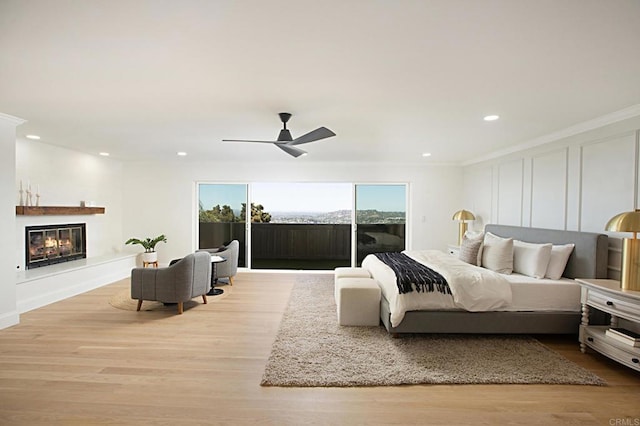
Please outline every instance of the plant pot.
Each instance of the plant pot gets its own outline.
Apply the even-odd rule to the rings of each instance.
[[[145,262],[156,262],[157,260],[157,252],[145,252],[143,253],[142,254],[142,261]]]

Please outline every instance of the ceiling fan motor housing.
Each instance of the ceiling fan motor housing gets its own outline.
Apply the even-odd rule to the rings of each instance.
[[[285,128],[286,128],[286,124],[289,120],[291,118],[292,114],[284,112],[279,113],[280,120],[285,124]]]
[[[289,142],[293,140],[289,130],[285,128],[281,130],[277,139],[278,142]]]
[[[286,128],[286,124],[290,118],[291,118],[292,114],[284,112],[280,112],[279,116],[283,124],[283,129],[281,130],[277,139],[278,142],[289,142],[293,140],[289,130]]]

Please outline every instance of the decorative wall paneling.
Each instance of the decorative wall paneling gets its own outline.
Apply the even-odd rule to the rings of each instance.
[[[604,233],[607,221],[616,214],[640,207],[640,116],[632,129],[621,130],[615,127],[609,133],[603,129],[574,137],[541,147],[537,147],[482,163],[466,166],[464,170],[465,197],[464,202],[472,212],[479,214],[484,220],[472,224],[472,229],[482,229],[486,223],[492,223]],[[628,235],[610,233],[609,277],[615,279],[619,278],[621,238]]]
[[[637,155],[635,133],[629,133],[583,144],[580,147],[581,182],[579,190],[580,195],[579,218],[579,231],[602,232],[608,220],[618,213],[635,209],[637,186]]]
[[[533,227],[555,229],[567,229],[567,198],[568,176],[568,149],[557,150],[532,157],[530,161],[531,190],[529,196],[530,203],[529,214],[529,225]]]
[[[469,171],[469,173],[465,173],[464,186],[464,199],[463,208],[471,210],[477,219],[469,224],[469,228],[473,230],[482,230],[485,224],[494,223],[495,220],[491,213],[497,210],[494,205],[493,176],[493,168],[488,167],[484,168],[477,168]]]
[[[638,191],[640,187],[638,179],[638,158],[640,154],[638,147],[638,139],[639,131],[633,131],[585,143],[580,146],[580,179],[578,226],[578,230],[593,232],[603,232],[606,224],[609,219],[620,212],[632,210],[638,207]],[[628,235],[622,234],[610,233],[609,264],[609,278],[619,279],[620,275],[621,249],[621,239]]]
[[[518,160],[506,162],[498,165],[497,170],[498,181],[497,188],[497,223],[508,225],[523,226],[523,220],[524,170],[524,159],[518,159]]]

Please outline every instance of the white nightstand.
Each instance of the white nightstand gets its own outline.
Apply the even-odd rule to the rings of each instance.
[[[640,348],[622,343],[604,334],[610,326],[589,325],[589,311],[591,307],[610,314],[612,327],[618,326],[618,317],[640,325],[640,291],[621,290],[619,281],[603,279],[575,279],[581,284],[582,317],[579,334],[580,348],[584,354],[587,346],[614,360],[636,370],[640,371]]]
[[[448,253],[455,256],[455,257],[459,257],[460,246],[456,245],[449,244],[448,247]]]

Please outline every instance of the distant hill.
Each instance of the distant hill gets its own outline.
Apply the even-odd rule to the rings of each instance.
[[[298,223],[321,224],[351,224],[351,210],[339,210],[330,212],[270,212],[271,216],[271,223]],[[382,224],[405,223],[405,212],[386,212],[375,210],[363,210],[357,212],[357,223],[372,224]]]

